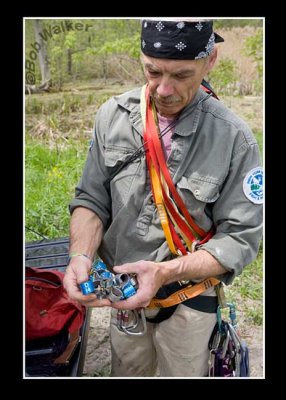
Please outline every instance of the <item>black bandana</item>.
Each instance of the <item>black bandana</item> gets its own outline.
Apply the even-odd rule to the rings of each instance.
[[[207,57],[212,53],[215,43],[222,42],[225,40],[213,31],[213,21],[192,22],[176,21],[143,20],[142,24],[141,39],[141,49],[144,54],[151,57],[157,58],[176,59],[193,60]]]

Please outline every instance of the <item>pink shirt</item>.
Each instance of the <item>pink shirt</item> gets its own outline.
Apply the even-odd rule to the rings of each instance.
[[[169,156],[171,151],[171,138],[174,132],[174,127],[173,127],[162,137],[163,149],[165,154],[165,158],[168,159]],[[174,118],[169,118],[162,116],[158,113],[157,115],[158,117],[159,127],[161,134],[174,120]]]

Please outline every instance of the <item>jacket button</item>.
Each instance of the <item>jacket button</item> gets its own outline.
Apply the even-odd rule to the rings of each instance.
[[[197,195],[201,194],[200,193],[200,191],[201,190],[198,189],[194,190],[194,194]]]
[[[153,198],[150,198],[147,203],[148,205],[152,205],[153,203]]]

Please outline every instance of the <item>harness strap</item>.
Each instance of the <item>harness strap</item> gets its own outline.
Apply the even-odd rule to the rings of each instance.
[[[219,100],[218,96],[216,94],[213,90],[211,86],[208,82],[203,79],[201,83],[201,87],[205,92],[209,94],[210,92],[212,96],[212,97],[217,98],[215,99]]]
[[[217,285],[221,282],[218,279],[211,277],[199,283],[195,284],[191,284],[184,288],[174,293],[165,299],[161,299],[153,298],[149,304],[146,308],[153,308],[170,307],[197,296],[213,286]]]

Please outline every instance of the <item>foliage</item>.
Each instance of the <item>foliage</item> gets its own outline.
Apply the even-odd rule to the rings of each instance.
[[[135,59],[139,59],[140,55],[140,48],[137,43],[140,43],[140,34],[141,33],[137,32],[132,37],[118,38],[112,41],[107,41],[100,47],[98,51],[94,52],[101,55],[104,54],[104,55],[111,54],[126,54],[130,56]]]
[[[97,19],[73,20],[47,19],[42,21],[42,36],[47,47],[49,66],[52,78],[53,86],[58,90],[62,89],[63,84],[82,75],[89,79],[92,72],[92,77],[100,77],[103,75],[102,71],[105,67],[104,63],[105,61],[104,56],[112,54],[124,53],[134,59],[138,59],[140,47],[139,44],[140,21],[133,19]],[[25,30],[26,40],[25,51],[26,61],[31,62],[31,51],[33,51],[35,43],[33,28],[33,20],[25,19]],[[41,80],[38,60],[34,60],[35,68],[36,84]],[[82,28],[77,31],[76,27]],[[97,68],[93,68],[96,64]]]
[[[235,278],[231,286],[226,287],[227,300],[234,303],[237,305],[238,310],[241,309],[243,304],[248,306],[243,311],[248,322],[257,325],[261,325],[263,322],[263,310],[262,306],[263,292],[263,242],[261,242],[259,252],[257,258],[243,270],[242,274]]]
[[[253,132],[257,141],[259,148],[261,157],[263,160],[263,134],[262,130],[258,129],[253,129]]]
[[[247,56],[251,57],[255,62],[257,67],[258,77],[258,78],[255,83],[256,84],[256,88],[257,90],[261,89],[262,85],[263,67],[263,30],[260,28],[258,28],[256,34],[247,38],[246,37],[245,45],[243,53]]]
[[[235,85],[237,78],[237,67],[235,61],[228,58],[222,58],[220,61],[208,75],[209,80],[213,85],[216,89],[217,93],[225,94],[227,90],[231,88]]]
[[[70,216],[68,209],[68,205],[74,194],[73,191],[81,175],[87,149],[87,143],[77,144],[70,148],[52,150],[32,139],[26,139],[25,159],[26,163],[25,174],[25,206],[26,210],[25,221],[26,226],[43,235],[49,238],[67,236]],[[26,240],[39,240],[32,232],[26,232]]]

